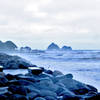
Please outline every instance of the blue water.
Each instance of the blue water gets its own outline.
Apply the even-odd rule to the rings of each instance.
[[[60,51],[56,51],[50,52],[51,51],[44,53],[39,53],[33,54],[27,53],[22,54],[18,53],[20,54],[16,54],[14,55],[18,55],[28,60],[32,63],[41,67],[46,67],[44,68],[55,70],[59,70],[65,74],[70,73],[72,73],[74,75],[74,79],[78,80],[87,84],[89,84],[95,86],[100,92],[100,51],[98,50],[75,50],[71,51],[67,51],[65,52]]]

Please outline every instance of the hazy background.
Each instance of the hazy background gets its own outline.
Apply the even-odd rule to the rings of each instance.
[[[51,42],[54,42],[61,46],[64,45],[69,45],[73,47],[73,49],[100,49],[100,32],[100,0],[0,0],[0,40],[4,41],[8,40],[12,40],[14,42],[19,46],[23,46],[28,45],[32,47],[33,48],[41,49],[45,49]]]

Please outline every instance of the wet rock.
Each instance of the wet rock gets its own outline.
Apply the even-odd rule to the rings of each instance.
[[[29,99],[30,100],[34,100],[34,98],[41,96],[37,93],[35,92],[31,92],[27,94],[27,96]]]
[[[0,76],[3,76],[4,78],[5,74],[4,72],[0,72]]]
[[[77,96],[74,96],[64,95],[62,99],[63,100],[82,100],[82,98]]]
[[[94,87],[90,85],[86,85],[90,88],[90,91],[98,92],[98,90]]]
[[[32,74],[37,75],[41,74],[43,71],[43,69],[38,67],[28,67],[28,68]]]
[[[0,95],[8,93],[8,87],[0,87]]]
[[[98,94],[91,95],[85,98],[85,100],[100,100],[100,93],[96,93]]]
[[[25,86],[32,86],[34,84],[32,82],[25,80],[11,80],[13,81],[9,81],[9,85],[15,85],[18,86],[16,85]]]
[[[0,95],[0,100],[7,100],[7,96],[5,95]]]
[[[8,82],[8,79],[6,77],[0,76],[0,87],[6,86]]]
[[[14,94],[16,94],[27,95],[27,90],[24,86],[20,86],[10,85],[8,89],[10,91]]]
[[[90,91],[90,88],[86,85],[80,82],[70,78],[66,75],[58,77],[55,78],[56,82],[60,82],[60,83],[64,84],[65,87],[69,90],[75,93],[76,94],[81,94],[79,95],[85,94]]]
[[[63,73],[59,71],[55,70],[53,73],[53,76],[56,76],[63,75]]]
[[[34,77],[27,76],[21,75],[16,78],[19,80],[24,80],[22,79],[32,82],[39,82],[40,80],[38,78]]]
[[[12,56],[2,53],[0,53],[0,65],[2,65],[4,69],[15,69],[22,68],[26,69],[30,66],[32,66],[32,64],[31,64],[26,60],[20,57],[16,56]]]
[[[35,87],[40,90],[41,89],[53,91],[56,91],[58,87],[56,84],[54,84],[52,80],[48,78],[43,78],[45,79],[41,79],[41,81],[34,84]]]
[[[77,95],[84,95],[89,92],[89,89],[85,88],[80,89],[82,88],[75,90],[71,90]]]
[[[33,100],[46,100],[46,99],[42,97],[38,97]]]
[[[18,94],[14,94],[10,96],[9,99],[10,100],[28,100],[25,96]]]
[[[10,74],[8,74],[4,76],[9,80],[14,80],[15,78],[15,76]]]
[[[58,99],[51,96],[50,96],[43,97],[47,100],[58,100]]]
[[[48,90],[40,90],[40,96],[43,97],[50,96],[56,99],[57,98],[57,94],[55,92]]]
[[[45,70],[44,72],[48,74],[51,74],[52,76],[53,72],[54,71],[49,70]]]
[[[73,75],[71,74],[66,74],[66,78],[68,78],[72,79],[73,77]]]
[[[28,93],[34,92],[35,93],[40,94],[40,89],[39,91],[36,87],[32,86],[25,86],[25,88],[27,88]]]

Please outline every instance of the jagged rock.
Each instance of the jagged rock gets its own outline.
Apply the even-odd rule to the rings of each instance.
[[[60,50],[59,46],[57,44],[53,43],[52,43],[48,46],[47,50]]]

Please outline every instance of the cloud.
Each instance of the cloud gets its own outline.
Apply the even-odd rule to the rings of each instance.
[[[50,0],[0,0],[0,36],[2,40],[6,40],[9,39],[13,40],[21,46],[21,44],[24,45],[27,43],[27,45],[31,45],[33,47],[42,48],[40,45],[40,44],[46,46],[47,46],[47,44],[53,41],[59,44],[60,45],[65,44],[72,45],[75,49],[78,48],[82,48],[82,45],[84,45],[83,48],[98,48],[98,42],[100,42],[100,27],[99,29],[100,23],[100,1],[98,0]],[[89,43],[94,45],[92,45],[88,46]],[[28,39],[28,42],[25,41]],[[35,44],[33,45],[31,43]]]

